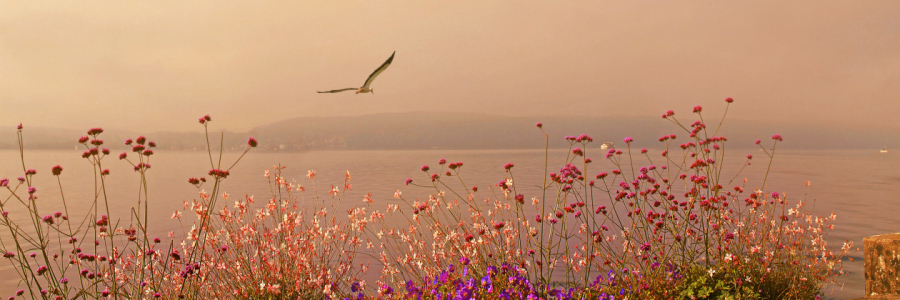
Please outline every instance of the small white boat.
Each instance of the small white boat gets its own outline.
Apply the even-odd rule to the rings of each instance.
[[[889,151],[886,149],[886,145],[884,148],[880,150],[880,153],[886,153]]]
[[[604,142],[600,147],[601,150],[612,149],[614,148],[614,144],[611,142]]]

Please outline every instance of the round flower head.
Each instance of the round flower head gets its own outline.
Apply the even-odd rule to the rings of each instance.
[[[693,112],[696,113],[700,113],[702,111],[702,107],[700,106],[696,106],[693,108]]]
[[[52,168],[52,174],[56,176],[60,175],[63,169],[60,165],[57,165]]]
[[[729,97],[724,100],[728,103],[733,103],[734,100],[730,97]]]
[[[542,128],[542,124],[541,122],[537,122],[535,125],[537,126],[535,127]]]
[[[251,137],[248,140],[247,144],[251,147],[257,147],[258,145],[258,144],[257,140]]]

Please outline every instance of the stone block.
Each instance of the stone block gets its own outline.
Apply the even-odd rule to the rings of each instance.
[[[894,233],[867,237],[863,239],[864,257],[865,290],[866,295],[900,294],[900,233]]]

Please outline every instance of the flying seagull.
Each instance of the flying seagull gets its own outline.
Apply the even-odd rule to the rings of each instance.
[[[369,76],[362,87],[356,88],[349,88],[339,89],[327,91],[318,91],[318,93],[334,93],[346,91],[351,90],[357,90],[355,94],[363,93],[367,93],[372,92],[374,95],[374,90],[370,88],[370,85],[374,79],[388,67],[391,63],[394,57],[395,52],[378,68]]]

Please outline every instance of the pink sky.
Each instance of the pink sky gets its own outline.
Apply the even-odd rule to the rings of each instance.
[[[741,119],[831,123],[841,126],[876,126],[900,134],[900,1],[516,1],[221,1],[209,2],[179,1],[0,1],[0,127],[23,122],[30,126],[80,128],[96,126],[122,129],[196,131],[196,118],[210,113],[221,128],[239,131],[298,116],[358,115],[386,112],[425,111],[478,112],[507,115],[583,114],[592,115],[659,115],[669,108],[686,115],[694,105],[705,105],[711,113],[721,112],[724,97],[737,99],[729,114]],[[398,52],[392,64],[372,85],[377,94],[316,94],[317,90],[356,87],[394,51]]]

